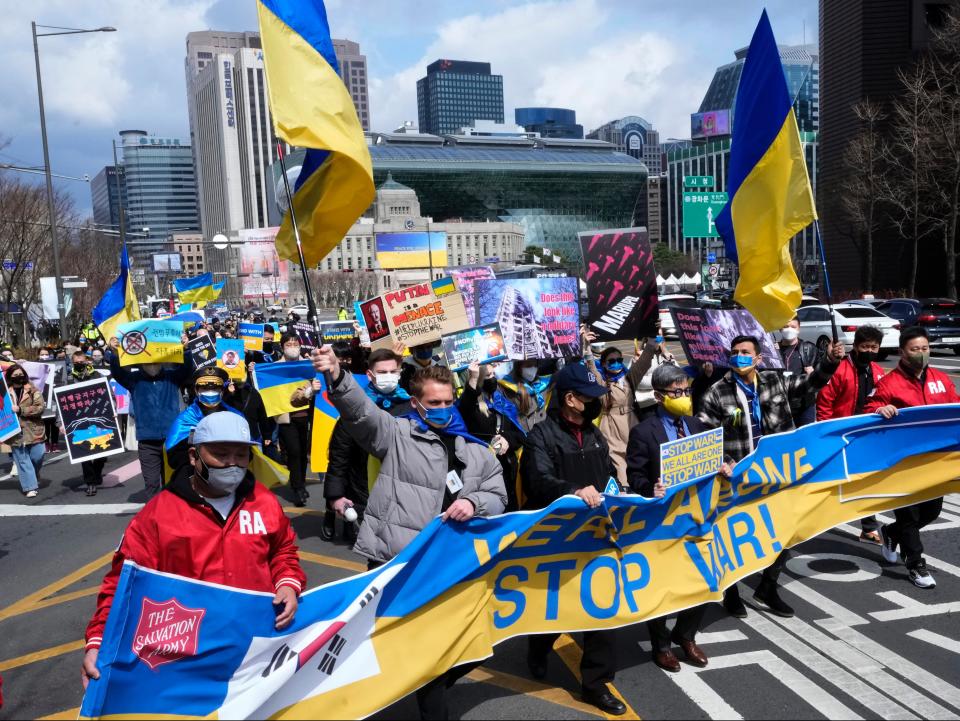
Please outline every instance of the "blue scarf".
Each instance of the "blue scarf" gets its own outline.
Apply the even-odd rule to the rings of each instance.
[[[621,370],[611,375],[607,368],[603,367],[602,369],[603,375],[606,381],[612,383],[618,382],[621,379],[626,375],[627,371],[626,367],[621,368]]]
[[[737,385],[743,392],[750,407],[751,417],[751,424],[753,432],[753,441],[755,446],[762,434],[761,408],[758,391],[751,385],[743,381],[740,376],[735,374],[734,379]]]
[[[164,449],[168,451],[185,439],[189,438],[190,434],[200,421],[205,417],[198,400],[194,400],[194,402],[178,415],[168,431]],[[222,402],[221,409],[243,416],[241,412]]]
[[[379,407],[386,410],[392,407],[410,399],[410,395],[402,388],[398,386],[396,390],[390,395],[383,394],[376,390],[372,383],[365,388],[367,396]]]
[[[451,409],[452,413],[449,425],[442,429],[429,426],[415,410],[412,410],[402,417],[413,421],[421,432],[432,431],[440,435],[448,435],[459,436],[470,442],[476,443],[486,447],[490,445],[470,434],[467,430],[466,425],[456,406]]]
[[[541,411],[545,404],[545,400],[543,394],[550,385],[551,376],[537,377],[531,384],[522,379],[516,381],[511,372],[501,380],[518,387],[522,384],[529,394],[535,397],[537,404],[537,409]]]
[[[488,407],[505,417],[517,427],[524,436],[526,436],[526,432],[520,424],[518,408],[506,398],[500,390],[496,390],[492,397],[486,400]]]

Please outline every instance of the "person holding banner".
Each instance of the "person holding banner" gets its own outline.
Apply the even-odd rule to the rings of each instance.
[[[528,434],[535,426],[547,417],[548,391],[552,377],[540,374],[540,361],[536,359],[513,361],[511,372],[500,379],[499,386],[505,398],[516,406],[521,427]]]
[[[806,398],[811,389],[818,390],[828,383],[845,355],[844,343],[840,340],[828,346],[828,351],[812,373],[787,376],[776,370],[758,370],[762,359],[760,338],[740,335],[731,341],[729,361],[731,371],[706,392],[698,418],[709,428],[724,428],[724,453],[736,462],[750,454],[756,447],[762,436],[795,430],[790,401]],[[783,617],[792,617],[795,611],[778,596],[778,578],[789,557],[785,549],[763,572],[761,581],[754,592],[754,600],[766,606],[773,614]],[[731,616],[745,618],[747,613],[735,583],[725,591],[723,604]]]
[[[101,585],[95,612],[85,632],[86,648],[81,675],[84,689],[90,679],[99,679],[97,660],[106,623],[125,561],[129,560],[146,568],[220,585],[274,594],[273,603],[278,610],[274,625],[278,631],[292,624],[306,579],[299,560],[295,534],[276,497],[249,470],[254,442],[242,415],[219,411],[199,420],[189,442],[189,464],[179,469],[169,485],[147,503],[130,522],[113,557],[112,564]]]
[[[572,363],[565,366],[552,377],[559,409],[552,409],[544,420],[533,428],[527,437],[521,459],[521,477],[526,500],[525,509],[541,509],[566,494],[574,494],[594,509],[603,503],[602,493],[616,473],[605,438],[593,423],[601,411],[602,398],[608,391],[584,364]],[[612,715],[623,715],[627,708],[608,688],[607,684],[613,682],[616,666],[614,631],[589,631],[584,633],[583,654],[580,669],[583,700]],[[546,677],[548,656],[559,634],[529,636],[527,664],[532,676],[539,681]]]
[[[627,468],[630,490],[649,498],[664,498],[666,490],[660,480],[660,445],[708,430],[704,423],[692,415],[692,401],[689,375],[675,365],[663,364],[654,371],[652,380],[657,406],[655,415],[649,416],[631,429],[627,449]],[[676,622],[672,632],[667,629],[667,617],[663,616],[647,622],[654,663],[668,672],[681,672],[681,664],[671,649],[671,642],[676,643],[683,651],[686,659],[690,664],[702,668],[708,665],[707,656],[696,643],[696,637],[707,605],[700,605],[682,611],[676,615]]]
[[[22,491],[27,498],[34,498],[38,495],[39,485],[39,476],[45,453],[45,432],[42,417],[45,406],[43,395],[30,383],[27,372],[21,365],[14,363],[5,371],[5,380],[9,392],[8,396],[12,412],[17,415],[21,429],[20,433],[5,441],[11,448],[14,461],[18,471],[17,475]]]
[[[94,369],[92,363],[85,353],[78,350],[71,355],[72,367],[70,372],[57,387],[64,387],[91,380],[101,377],[99,373]],[[82,476],[86,488],[85,492],[88,497],[95,496],[103,481],[102,471],[106,461],[104,456],[81,462]]]

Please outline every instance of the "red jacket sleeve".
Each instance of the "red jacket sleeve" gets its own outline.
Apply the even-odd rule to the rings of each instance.
[[[97,599],[96,609],[87,627],[85,635],[87,649],[100,647],[103,637],[103,632],[116,590],[124,562],[129,559],[142,566],[154,568],[158,565],[158,551],[155,533],[151,533],[153,523],[148,510],[145,509],[132,519],[111,562],[111,568],[103,579]]]
[[[269,562],[272,580],[277,591],[282,586],[290,586],[300,594],[304,590],[306,583],[306,577],[300,564],[295,535],[289,520],[283,512],[278,502],[276,512],[278,518],[277,531],[270,540],[271,552]]]
[[[838,375],[835,373],[828,384],[821,389],[817,395],[816,410],[816,420],[819,421],[829,420],[834,418],[834,405],[838,395],[839,382]]]
[[[872,394],[868,397],[863,410],[864,414],[876,412],[880,408],[887,405],[898,405],[893,402],[889,389],[891,385],[891,374],[888,374],[876,385]]]

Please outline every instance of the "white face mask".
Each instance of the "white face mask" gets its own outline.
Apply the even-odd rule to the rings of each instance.
[[[795,328],[791,327],[786,327],[781,330],[781,336],[783,340],[790,342],[797,339],[799,335],[799,330]]]
[[[535,366],[527,366],[522,368],[521,373],[522,378],[527,382],[531,382],[535,380],[538,374],[538,368]]]
[[[300,359],[300,348],[289,348],[285,347],[283,350],[284,358],[290,361],[296,361]]]
[[[383,373],[379,374],[374,374],[374,386],[377,391],[384,395],[389,395],[395,392],[398,386],[400,377],[399,373]]]

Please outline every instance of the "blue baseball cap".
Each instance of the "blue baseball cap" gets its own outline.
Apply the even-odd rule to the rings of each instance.
[[[192,445],[197,446],[210,443],[233,443],[253,446],[258,444],[251,439],[249,425],[243,416],[229,411],[214,412],[203,418],[194,429],[192,436]]]
[[[608,394],[608,388],[600,382],[599,378],[581,362],[568,363],[552,377],[553,382],[557,391],[561,394],[572,391],[581,395],[592,397],[600,397]]]

